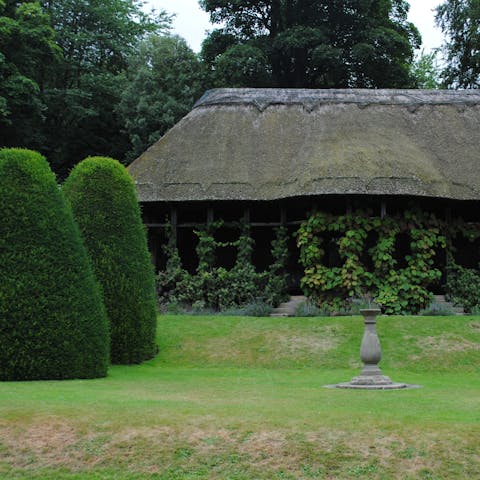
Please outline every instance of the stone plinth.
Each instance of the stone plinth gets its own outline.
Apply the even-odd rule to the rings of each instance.
[[[332,386],[336,388],[355,389],[382,390],[409,388],[413,387],[403,383],[395,383],[387,376],[383,375],[378,365],[381,359],[381,348],[379,339],[376,330],[376,317],[381,312],[379,308],[364,309],[360,311],[364,317],[365,329],[361,345],[360,354],[361,359],[364,364],[363,370],[359,376],[355,377],[349,382],[337,384]]]

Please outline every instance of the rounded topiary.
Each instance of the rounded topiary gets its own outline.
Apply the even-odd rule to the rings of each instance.
[[[73,170],[64,184],[64,191],[71,204],[75,218],[79,226],[94,266],[95,274],[101,285],[111,332],[111,355],[112,363],[125,364],[141,362],[154,356],[157,350],[155,342],[156,322],[156,304],[154,272],[147,246],[146,233],[142,221],[134,183],[124,166],[114,159],[100,157],[90,157],[78,164]]]
[[[87,253],[69,207],[46,160],[39,153],[20,149],[1,149],[0,155],[0,380],[64,379],[69,378],[90,378],[106,376],[109,357],[109,344],[108,325],[100,291]]]

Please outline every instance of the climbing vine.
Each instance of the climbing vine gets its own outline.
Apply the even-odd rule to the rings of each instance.
[[[300,249],[300,260],[305,270],[302,286],[306,294],[319,305],[328,305],[333,309],[342,309],[349,298],[367,296],[372,298],[383,307],[385,313],[413,313],[428,305],[431,299],[430,286],[440,279],[441,271],[434,266],[436,253],[439,248],[445,248],[445,236],[441,233],[440,222],[434,215],[417,210],[407,211],[401,216],[383,218],[371,217],[369,212],[364,211],[338,216],[321,212],[317,212],[302,224],[297,234],[297,244]],[[338,252],[343,264],[339,266],[329,266],[325,261],[325,250],[323,246],[326,236],[334,234]],[[397,237],[401,234],[408,235],[410,252],[404,256],[405,267],[399,268],[396,256]],[[374,244],[368,249],[366,241],[374,239]]]
[[[160,300],[166,302],[171,301],[200,308],[211,308],[219,310],[261,301],[274,306],[285,298],[287,283],[286,265],[288,260],[288,233],[285,227],[279,228],[272,243],[272,254],[274,261],[266,272],[257,272],[252,262],[254,243],[250,233],[250,226],[244,221],[229,225],[239,232],[236,240],[225,242],[218,241],[215,237],[215,232],[225,224],[221,219],[194,231],[198,239],[196,250],[198,265],[195,272],[191,274],[181,267],[180,257],[175,243],[171,241],[163,247],[167,257],[166,269],[157,276],[157,286],[160,296]],[[222,247],[234,247],[236,251],[236,259],[233,267],[229,269],[217,265],[216,250]]]
[[[271,253],[273,258],[273,262],[270,266],[268,272],[264,295],[265,300],[269,305],[276,306],[287,299],[288,276],[287,269],[289,255],[288,248],[288,242],[289,238],[288,229],[284,226],[279,226],[275,231],[275,237],[271,243]]]
[[[471,224],[459,219],[452,221],[441,220],[433,214],[415,208],[398,215],[384,218],[372,217],[371,212],[359,210],[347,215],[335,215],[322,212],[315,213],[302,224],[296,235],[300,262],[305,269],[301,284],[306,295],[318,305],[336,311],[348,310],[348,304],[355,299],[369,298],[381,305],[384,312],[389,314],[414,313],[428,306],[432,297],[432,291],[441,279],[442,273],[437,266],[440,252],[445,255],[447,271],[450,275],[446,293],[469,308],[480,305],[480,291],[472,286],[480,283],[480,272],[473,270],[466,273],[455,262],[454,238],[463,237],[471,241],[480,238],[480,224]],[[257,301],[265,302],[274,306],[284,300],[287,291],[288,233],[286,226],[277,228],[271,245],[272,263],[266,271],[257,272],[252,263],[254,244],[248,223],[240,222],[228,225],[238,231],[237,239],[222,243],[216,237],[217,230],[226,225],[219,219],[195,231],[198,241],[196,248],[198,263],[195,272],[189,273],[183,267],[171,229],[167,227],[167,236],[171,240],[163,247],[167,258],[166,267],[157,277],[160,302],[172,301],[220,310]],[[236,261],[230,269],[217,265],[216,250],[223,247],[236,248]],[[328,258],[334,244],[338,259]]]

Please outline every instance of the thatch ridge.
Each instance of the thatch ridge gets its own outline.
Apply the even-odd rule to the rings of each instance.
[[[338,104],[343,103],[363,106],[374,105],[393,105],[416,106],[428,104],[435,105],[471,105],[480,103],[480,92],[476,90],[465,90],[461,91],[443,90],[381,89],[377,90],[367,89],[290,89],[220,88],[207,91],[196,103],[193,108],[203,107],[215,105],[254,105],[262,111],[267,107],[274,105],[302,105],[310,109],[321,104]]]
[[[303,90],[281,89],[218,89],[206,92],[191,112],[131,165],[129,169],[136,181],[141,201],[230,200],[271,200],[305,195],[350,194],[409,195],[471,200],[480,200],[480,157],[478,143],[480,128],[480,91],[418,90]]]

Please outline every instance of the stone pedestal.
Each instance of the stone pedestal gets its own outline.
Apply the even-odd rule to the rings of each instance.
[[[381,359],[381,348],[379,339],[376,330],[376,318],[381,312],[379,308],[364,309],[360,311],[364,317],[365,329],[361,345],[360,354],[361,359],[364,364],[363,369],[359,376],[353,378],[350,382],[342,383],[335,385],[338,388],[367,389],[392,389],[407,388],[406,384],[393,382],[389,377],[383,375],[378,365]]]

